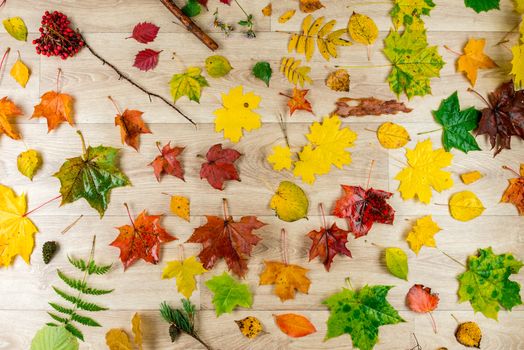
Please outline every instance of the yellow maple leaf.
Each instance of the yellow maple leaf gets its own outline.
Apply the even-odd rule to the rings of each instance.
[[[34,235],[38,230],[30,219],[25,216],[27,208],[27,202],[25,194],[17,196],[11,188],[0,185],[0,266],[9,266],[17,255],[20,255],[28,265],[30,262],[30,257],[34,247]]]
[[[515,9],[515,11],[521,14],[524,14],[524,0],[513,0],[514,5]]]
[[[236,144],[243,135],[242,130],[250,131],[261,127],[261,122],[260,115],[252,110],[259,108],[261,98],[252,92],[244,94],[242,85],[231,89],[228,94],[222,94],[222,102],[223,108],[213,111],[216,116],[215,121],[215,132],[224,132],[224,138],[229,139]]]
[[[185,220],[189,222],[190,220],[190,202],[188,198],[187,197],[179,196],[172,196],[170,202],[170,208],[172,213]]]
[[[405,200],[417,197],[424,203],[428,204],[432,196],[431,188],[439,192],[451,188],[453,184],[450,173],[440,169],[451,165],[453,155],[441,148],[434,151],[430,138],[422,142],[418,142],[414,149],[407,149],[406,156],[409,165],[403,169],[396,175],[395,179],[400,181],[399,190],[401,197]]]
[[[273,153],[267,157],[267,161],[272,165],[273,169],[279,171],[285,169],[291,170],[292,164],[292,155],[289,147],[285,146],[274,146],[272,149]]]
[[[406,237],[406,241],[409,243],[411,250],[418,254],[422,246],[436,247],[436,243],[434,237],[435,234],[442,230],[432,219],[432,215],[428,215],[418,219],[416,223]]]
[[[309,270],[297,265],[283,263],[272,261],[264,261],[265,265],[265,269],[260,276],[260,285],[270,285],[274,284],[276,286],[274,292],[280,299],[282,301],[295,298],[295,289],[307,295],[311,282],[307,277],[306,274]]]
[[[449,201],[449,206],[450,212],[453,218],[460,221],[469,221],[481,215],[485,209],[482,203],[478,197],[474,193],[470,191],[462,191],[452,195]]]
[[[202,263],[197,261],[195,256],[191,256],[182,261],[175,260],[167,263],[162,273],[162,279],[167,279],[176,278],[177,291],[189,299],[196,288],[195,276],[203,274],[207,271],[203,266]]]
[[[483,51],[486,43],[485,39],[469,39],[464,48],[464,54],[459,57],[457,63],[457,71],[465,73],[472,86],[475,86],[478,69],[488,69],[497,67],[497,65],[489,56],[485,55]]]
[[[301,177],[303,182],[310,184],[314,183],[316,179],[316,175],[323,175],[328,173],[330,169],[331,164],[325,160],[323,154],[317,149],[313,150],[313,146],[309,144],[304,146],[301,152],[298,153],[299,160],[294,163],[294,169],[293,174],[297,177]]]

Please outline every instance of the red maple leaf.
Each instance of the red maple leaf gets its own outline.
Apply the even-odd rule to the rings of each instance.
[[[232,0],[220,0],[220,2],[225,4],[230,5]]]
[[[160,244],[178,239],[169,234],[159,223],[161,215],[147,215],[145,210],[140,213],[134,221],[132,219],[128,209],[128,215],[132,225],[125,225],[117,228],[120,232],[116,239],[110,245],[120,249],[120,259],[122,262],[125,270],[137,260],[142,259],[150,263],[156,264],[159,262]]]
[[[319,231],[313,230],[308,233],[308,237],[313,241],[310,248],[309,255],[309,261],[313,260],[315,257],[319,257],[322,261],[327,271],[329,272],[332,261],[337,254],[343,254],[349,257],[352,257],[351,252],[346,247],[348,231],[338,228],[335,222],[330,228],[322,227]]]
[[[436,309],[439,302],[439,298],[437,294],[432,294],[431,289],[420,284],[416,284],[411,287],[406,296],[406,301],[409,308],[413,311],[420,313],[425,313],[430,312]]]
[[[143,71],[153,70],[157,66],[159,59],[159,55],[162,51],[157,51],[150,49],[146,49],[137,53],[133,66]]]
[[[123,113],[115,115],[115,125],[120,126],[121,136],[122,143],[124,143],[132,147],[137,151],[139,147],[139,140],[140,134],[149,134],[152,132],[144,122],[142,118],[143,112],[136,110],[131,110],[125,109]]]
[[[223,190],[223,185],[225,181],[234,180],[240,181],[240,178],[234,163],[241,155],[239,152],[233,149],[223,149],[221,144],[216,144],[209,149],[206,155],[207,162],[202,164],[200,174],[201,179],[205,178],[212,187],[219,190]]]
[[[224,258],[229,268],[232,272],[240,277],[244,276],[248,270],[247,263],[252,251],[252,248],[258,244],[261,238],[251,232],[266,225],[254,216],[244,216],[236,223],[231,216],[229,216],[226,209],[227,203],[224,198],[224,219],[216,216],[206,216],[207,220],[206,224],[195,229],[192,236],[186,241],[190,243],[201,243],[203,247],[199,255],[200,260],[206,269],[211,269],[220,258]]]
[[[337,200],[333,213],[338,217],[346,219],[351,231],[356,238],[367,235],[374,222],[386,224],[393,224],[395,210],[385,201],[393,195],[392,193],[380,190],[376,190],[372,188],[365,190],[359,186],[352,186],[342,185],[345,194]]]
[[[159,27],[151,23],[147,22],[143,22],[137,24],[134,28],[131,36],[125,39],[133,38],[138,42],[146,44],[155,40],[159,31]]]
[[[304,97],[308,94],[309,90],[305,89],[306,90],[302,90],[295,88],[293,88],[292,96],[287,95],[283,93],[279,94],[289,98],[287,103],[290,110],[290,115],[291,117],[296,110],[302,110],[307,111],[313,113],[311,103]]]
[[[180,155],[184,151],[185,147],[171,147],[169,142],[168,144],[164,145],[162,149],[160,149],[160,144],[158,141],[156,144],[158,149],[161,154],[156,157],[149,165],[153,167],[155,176],[156,176],[158,182],[160,182],[161,177],[163,173],[179,178],[185,181],[184,178],[184,169],[183,171],[180,161],[176,157]]]

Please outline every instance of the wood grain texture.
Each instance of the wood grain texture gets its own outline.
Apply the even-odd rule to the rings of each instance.
[[[513,139],[512,148],[494,158],[485,137],[477,137],[482,152],[456,152],[449,170],[456,185],[441,193],[434,192],[431,204],[401,200],[394,177],[405,165],[405,150],[384,150],[378,143],[374,132],[385,120],[403,124],[414,139],[405,146],[413,149],[418,141],[430,138],[436,148],[441,147],[441,132],[416,134],[438,128],[430,112],[438,108],[441,100],[457,90],[463,107],[485,107],[478,97],[466,91],[470,83],[455,68],[457,55],[443,48],[444,44],[459,52],[469,38],[487,38],[486,51],[500,66],[493,70],[480,70],[476,90],[484,95],[509,78],[511,52],[496,44],[519,20],[510,0],[501,0],[501,11],[478,14],[464,7],[462,0],[441,0],[426,20],[429,44],[437,46],[446,63],[439,78],[432,80],[432,95],[402,100],[415,111],[394,116],[346,118],[343,125],[358,133],[350,165],[318,178],[313,187],[303,183],[289,172],[274,172],[265,159],[273,146],[285,144],[276,116],[287,113],[286,99],[278,94],[292,88],[278,70],[282,56],[300,57],[287,52],[288,32],[296,32],[305,15],[299,12],[288,22],[280,25],[276,20],[286,10],[297,7],[297,1],[273,1],[273,17],[263,17],[260,11],[269,1],[240,1],[246,10],[255,15],[257,38],[249,41],[238,30],[227,39],[212,26],[215,7],[226,22],[235,23],[244,16],[237,6],[228,7],[215,0],[195,21],[221,45],[216,53],[227,57],[234,68],[225,78],[216,79],[206,76],[211,86],[205,88],[199,105],[182,97],[176,104],[199,124],[194,128],[161,101],[153,101],[105,67],[86,50],[68,61],[37,56],[32,45],[15,41],[0,27],[0,54],[9,46],[12,51],[0,75],[0,97],[8,96],[24,109],[24,116],[17,120],[24,143],[0,136],[0,182],[28,195],[29,209],[58,194],[59,182],[53,175],[66,158],[80,155],[81,145],[75,129],[81,130],[91,146],[102,144],[121,148],[119,163],[134,185],[113,190],[109,207],[103,219],[82,200],[60,207],[57,201],[30,215],[39,229],[30,266],[17,258],[12,267],[0,269],[0,349],[28,349],[35,331],[48,321],[49,302],[58,300],[51,287],[61,285],[55,269],[74,274],[66,256],[84,257],[88,254],[93,234],[97,236],[97,261],[115,264],[106,278],[92,278],[93,285],[115,288],[115,292],[96,301],[111,309],[96,316],[102,328],[85,329],[86,341],[80,349],[105,349],[104,333],[113,326],[130,332],[130,319],[135,311],[142,313],[145,342],[144,349],[202,349],[189,337],[183,336],[173,345],[157,310],[160,302],[181,303],[173,280],[161,280],[161,271],[167,262],[179,258],[179,244],[187,240],[195,228],[205,223],[205,215],[222,215],[221,198],[227,198],[232,216],[256,215],[267,225],[256,232],[263,238],[253,253],[245,281],[254,293],[253,310],[241,309],[216,318],[211,294],[202,283],[227,268],[222,260],[213,270],[197,279],[197,289],[191,299],[201,311],[198,320],[201,336],[217,350],[287,350],[352,349],[349,335],[324,342],[328,312],[320,302],[343,287],[348,276],[355,288],[376,284],[394,285],[387,298],[407,322],[380,328],[379,350],[408,350],[416,345],[414,333],[423,349],[462,349],[453,336],[458,321],[477,321],[483,332],[482,348],[492,350],[524,350],[524,307],[515,307],[513,312],[500,312],[498,323],[473,312],[469,303],[458,303],[456,278],[465,268],[444,255],[443,251],[463,263],[479,248],[492,247],[496,253],[513,252],[517,258],[524,259],[524,222],[513,205],[499,202],[511,174],[501,166],[516,168],[524,159],[524,142]],[[169,99],[169,79],[189,66],[202,66],[210,51],[182,27],[158,0],[41,0],[10,0],[0,11],[1,18],[21,15],[30,30],[29,40],[36,38],[41,15],[46,10],[60,10],[69,15],[94,49],[139,83]],[[325,62],[317,52],[307,65],[312,66],[310,95],[315,115],[298,111],[288,122],[288,135],[295,151],[305,144],[309,125],[333,111],[337,97],[371,97],[395,99],[385,81],[391,68],[382,52],[383,40],[392,26],[387,2],[323,0],[325,7],[312,15],[338,20],[337,28],[345,27],[353,10],[373,17],[381,32],[373,49],[372,61],[367,62],[365,46],[340,47],[338,58]],[[396,211],[395,225],[375,225],[368,236],[347,242],[354,258],[337,256],[328,274],[319,260],[308,261],[309,238],[305,235],[322,224],[318,204],[323,202],[329,215],[341,191],[339,184],[366,186],[372,160],[370,186],[395,193],[389,201]],[[117,248],[109,246],[119,232],[114,228],[128,223],[124,201],[135,215],[142,210],[165,214],[161,223],[179,240],[163,245],[158,266],[138,261],[124,273]],[[221,94],[238,85],[261,96],[262,128],[246,134],[238,144],[232,144],[214,131],[214,111],[221,107]],[[258,286],[264,260],[281,260],[280,228],[287,228],[290,261],[308,268],[312,284],[308,295],[297,294],[296,299],[282,303],[273,293],[273,286]],[[198,177],[203,155],[216,142],[237,149],[244,155],[237,161],[242,182],[228,182],[223,192],[215,190]],[[63,69],[61,90],[75,97],[75,128],[63,124],[50,134],[43,119],[29,119],[40,95],[56,87],[57,68]],[[269,206],[269,199],[281,180],[294,180],[304,188],[311,203],[307,219],[288,224],[278,220]],[[121,108],[139,109],[154,134],[142,135],[140,153],[120,143],[119,131],[113,122],[116,110],[106,96],[112,96]],[[158,183],[149,164],[157,154],[156,141],[187,147],[181,157],[187,181],[166,176]],[[408,311],[405,301],[406,292],[415,282],[429,286],[440,295],[440,307],[434,312],[439,334],[434,334],[428,317]],[[483,215],[465,224],[451,218],[446,205],[451,194],[465,189],[475,192],[487,208]],[[435,236],[438,248],[423,247],[417,257],[404,240],[415,220],[430,213],[443,230]],[[275,327],[272,314],[294,312],[309,316],[318,332],[303,339],[288,338]],[[409,254],[409,283],[389,275],[383,257],[385,247],[400,247]],[[32,182],[18,173],[15,157],[27,147],[39,150],[45,162]],[[351,93],[335,93],[324,86],[324,78],[337,65],[350,65]],[[233,321],[249,315],[260,317],[268,333],[251,342],[242,337]],[[156,40],[146,46],[127,39],[136,23],[149,20],[162,27]],[[161,192],[188,196],[191,200],[191,222],[186,222],[169,214],[169,198]],[[146,73],[132,67],[135,54],[146,47],[162,51],[157,69]],[[33,73],[25,90],[20,88],[8,74],[18,51]],[[269,61],[274,72],[269,87],[252,76],[251,67],[259,60]],[[42,262],[41,246],[47,240],[58,240],[61,248],[49,266]],[[460,181],[460,174],[477,169],[486,176],[468,187]],[[199,244],[185,244],[186,257],[200,252]],[[59,233],[82,213],[84,217],[66,234]],[[328,215],[327,220],[346,228],[344,221]],[[511,278],[524,284],[523,273]]]

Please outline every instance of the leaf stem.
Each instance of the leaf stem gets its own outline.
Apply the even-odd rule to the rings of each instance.
[[[371,162],[370,169],[368,175],[368,176],[366,187],[366,191],[369,187],[370,181],[373,168],[374,164],[375,164],[375,160],[372,160]]]
[[[284,264],[288,265],[289,262],[288,257],[288,252],[287,237],[287,233],[284,227],[281,230],[281,241],[282,259],[284,263]]]
[[[86,147],[85,140],[81,131],[79,130],[77,130],[77,134],[80,136],[82,145],[82,150],[83,154],[82,157],[84,161],[87,159],[87,151]]]
[[[234,1],[237,5],[242,11],[245,15],[246,17],[250,17],[249,16],[247,13],[239,3],[237,0],[234,0]]]
[[[64,228],[61,232],[61,234],[65,234],[66,233],[75,225],[82,219],[84,215],[82,214],[70,224]]]
[[[508,170],[515,174],[517,177],[521,177],[521,176],[518,172],[511,168],[505,165],[504,166],[503,164],[502,169]]]
[[[222,200],[223,212],[225,222],[226,221],[228,220],[230,216],[229,217],[228,206],[227,200],[228,199],[224,198]]]
[[[390,64],[386,64],[384,65],[359,65],[355,66],[345,65],[336,65],[333,67],[337,68],[354,69],[358,69],[377,68],[391,67],[394,65]]]
[[[486,104],[488,108],[493,109],[493,108],[489,102],[479,93],[475,90],[469,87],[468,87],[467,91],[469,92],[473,92],[475,94]]]
[[[130,210],[127,203],[123,203],[123,204],[125,207],[129,218],[131,222],[133,227],[135,227],[135,226],[134,222],[130,213]]]
[[[456,259],[443,251],[439,249],[438,249],[440,252],[449,258],[453,261],[465,268],[466,268],[466,265]]]
[[[444,48],[450,52],[458,56],[461,56],[462,54],[456,51],[455,51],[446,45],[443,45]]]
[[[184,261],[185,257],[184,251],[184,247],[183,243],[180,243],[179,246],[179,259],[180,261]]]
[[[428,131],[420,132],[416,134],[418,135],[422,135],[432,133],[439,131],[443,130],[441,129],[443,128],[440,128],[436,129]]]
[[[10,47],[8,47],[5,52],[0,62],[0,73],[1,71],[1,70],[3,66],[4,61],[9,53],[10,51]]]
[[[284,136],[285,141],[288,148],[291,148],[288,137],[287,126],[286,120],[285,120],[284,116],[280,113],[277,118],[278,118],[279,125]],[[283,95],[286,96],[288,95]]]
[[[114,99],[110,96],[108,96],[108,99],[111,101],[115,108],[118,114],[118,115],[122,115],[122,114],[120,110]]]
[[[160,141],[156,141],[156,146],[159,152],[162,154],[162,151],[160,147],[161,143]]]
[[[321,214],[322,224],[323,228],[327,230],[328,228],[326,219],[325,214],[324,206],[323,203],[319,203],[319,207]]]
[[[279,95],[284,96],[290,99],[292,99],[292,96],[290,96],[281,92],[279,92]]]
[[[354,289],[351,283],[350,277],[346,277],[345,280],[346,285],[350,288],[348,289],[354,290]]]
[[[53,201],[62,197],[62,194],[61,194],[57,196],[44,202],[31,210],[26,212],[26,213],[21,216],[23,217],[27,217],[27,216]]]

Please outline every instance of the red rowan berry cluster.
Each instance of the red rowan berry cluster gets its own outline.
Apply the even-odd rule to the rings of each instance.
[[[48,56],[58,56],[64,59],[74,56],[85,45],[85,41],[80,33],[73,30],[69,27],[70,23],[66,15],[57,11],[52,12],[46,11],[42,18],[41,26],[39,30],[41,34],[40,38],[33,40],[33,44],[36,45],[36,53]]]

